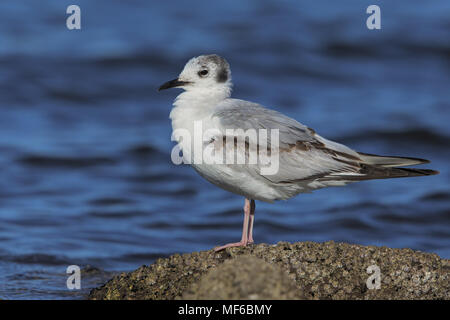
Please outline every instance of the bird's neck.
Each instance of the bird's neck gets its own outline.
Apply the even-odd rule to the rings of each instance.
[[[172,126],[173,130],[180,129],[185,129],[190,130],[192,127],[195,121],[200,121],[209,118],[218,104],[231,96],[231,87],[227,86],[222,87],[214,88],[201,88],[186,91],[177,96],[173,105],[174,106],[170,114],[170,118],[172,119]]]

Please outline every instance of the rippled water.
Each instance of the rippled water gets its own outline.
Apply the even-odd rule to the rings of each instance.
[[[243,198],[210,186],[190,168],[172,165],[169,111],[177,90],[156,93],[159,84],[175,77],[190,57],[204,53],[219,53],[231,62],[235,86],[234,97],[255,101],[277,109],[312,127],[322,135],[346,144],[362,152],[422,157],[433,161],[428,167],[441,171],[439,176],[364,182],[341,188],[328,188],[274,204],[257,203],[255,232],[256,242],[327,240],[395,247],[407,247],[450,257],[450,199],[448,162],[450,154],[450,4],[445,1],[381,1],[382,30],[370,32],[365,26],[365,8],[374,1],[345,1],[338,6],[332,1],[299,2],[295,1],[216,2],[194,1],[147,2],[77,1],[82,11],[82,31],[68,31],[65,26],[67,1],[39,2],[7,0],[0,2],[0,280],[0,298],[83,298],[90,288],[103,282],[115,272],[130,270],[172,253],[202,250],[240,238]],[[81,292],[66,289],[66,267],[74,263],[84,269]]]

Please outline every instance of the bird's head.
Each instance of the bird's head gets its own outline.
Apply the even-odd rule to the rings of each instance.
[[[159,91],[175,87],[179,87],[187,91],[221,90],[231,91],[231,73],[229,64],[225,59],[215,54],[209,55],[202,55],[189,60],[180,74],[176,79],[169,81],[159,87]]]

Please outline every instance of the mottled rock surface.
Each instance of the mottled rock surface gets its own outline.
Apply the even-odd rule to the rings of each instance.
[[[233,248],[217,253],[212,250],[172,256],[158,260],[150,266],[143,266],[132,272],[118,275],[101,287],[91,291],[89,299],[450,299],[450,260],[442,259],[438,255],[405,249],[393,249],[385,247],[365,246],[331,242],[321,243],[308,242],[292,243],[281,242],[276,245],[259,244],[243,248]],[[367,267],[377,265],[380,271],[380,289],[368,289],[367,278],[376,275],[367,273]],[[371,282],[376,287],[376,281]]]

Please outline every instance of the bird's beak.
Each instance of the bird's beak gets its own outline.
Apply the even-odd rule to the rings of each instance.
[[[159,87],[158,91],[159,91],[175,87],[179,87],[189,83],[190,82],[185,81],[181,81],[177,78],[178,79],[171,80],[165,83]]]

